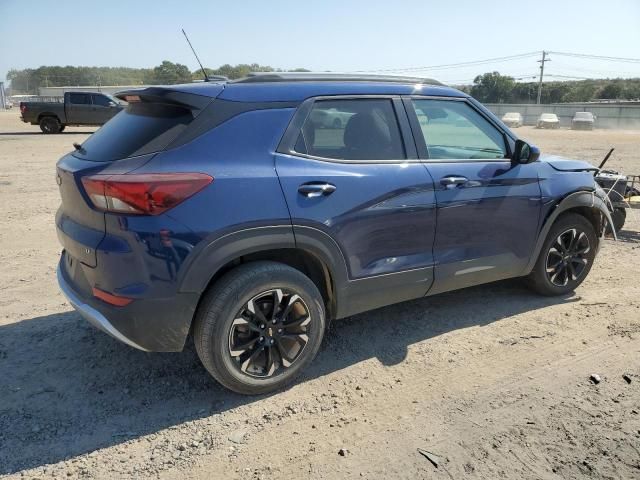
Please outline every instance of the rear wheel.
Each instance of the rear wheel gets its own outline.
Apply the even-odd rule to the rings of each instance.
[[[261,394],[279,389],[290,383],[315,357],[320,347],[325,329],[325,314],[321,295],[313,282],[301,272],[286,265],[273,262],[256,262],[242,265],[222,277],[205,296],[196,315],[194,333],[196,350],[204,366],[217,381],[229,389],[242,394]]]
[[[552,296],[564,294],[574,290],[584,281],[592,266],[596,253],[598,240],[592,223],[580,214],[569,213],[560,216],[550,230],[534,267],[528,278],[529,285],[540,294]]]
[[[41,131],[45,134],[50,134],[59,133],[61,130],[61,125],[59,121],[56,117],[48,116],[41,118],[39,124]]]

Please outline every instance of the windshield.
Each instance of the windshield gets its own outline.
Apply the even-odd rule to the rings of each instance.
[[[554,114],[542,114],[540,117],[540,119],[545,120],[557,120],[557,116]]]
[[[575,117],[577,119],[588,120],[592,120],[593,118],[593,114],[590,112],[576,112]]]
[[[504,116],[505,119],[518,119],[520,116],[520,114],[516,112],[509,112],[511,113],[506,113]]]
[[[93,161],[111,161],[139,155],[157,152],[162,150],[182,132],[193,119],[193,113],[188,109],[171,105],[152,103],[130,103],[128,106],[87,139],[82,145],[82,149],[75,151],[74,156]]]

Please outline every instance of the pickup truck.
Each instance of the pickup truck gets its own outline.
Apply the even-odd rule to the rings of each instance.
[[[124,108],[117,99],[105,94],[86,92],[66,92],[61,102],[20,102],[21,121],[35,125],[39,125],[42,132],[46,134],[59,133],[63,131],[67,125],[78,126],[101,126]]]

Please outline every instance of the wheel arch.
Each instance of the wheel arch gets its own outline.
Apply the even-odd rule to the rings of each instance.
[[[323,297],[328,319],[335,318],[340,295],[340,285],[346,281],[346,267],[341,253],[331,238],[324,233],[306,232],[306,227],[294,236],[291,225],[250,228],[225,235],[209,243],[196,253],[190,263],[185,269],[185,273],[180,280],[180,292],[196,292],[201,298],[206,291],[228,272],[239,265],[251,262],[266,260],[280,262],[300,271],[309,277],[316,285]]]
[[[40,123],[43,118],[48,117],[52,117],[56,119],[57,121],[61,123],[61,121],[59,117],[56,113],[50,112],[43,112],[39,114],[37,118],[38,123]]]
[[[563,214],[571,212],[579,214],[583,216],[592,223],[597,236],[599,237],[603,234],[605,225],[605,220],[611,224],[613,223],[608,208],[602,199],[596,195],[596,191],[578,191],[570,194],[559,201],[551,210],[544,221],[540,230],[536,244],[524,275],[529,273],[533,268],[539,255],[545,240],[554,222]]]

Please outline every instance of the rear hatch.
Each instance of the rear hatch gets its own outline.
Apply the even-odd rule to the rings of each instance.
[[[106,235],[105,211],[100,206],[101,201],[95,198],[95,192],[88,192],[82,180],[95,175],[122,175],[138,168],[146,163],[158,152],[165,150],[183,134],[205,107],[211,103],[213,97],[182,92],[164,88],[156,87],[119,93],[117,97],[129,102],[128,106],[109,121],[73,152],[61,158],[58,162],[56,180],[60,188],[61,204],[56,216],[58,236],[68,255],[90,267],[95,267],[97,263],[96,250]]]

